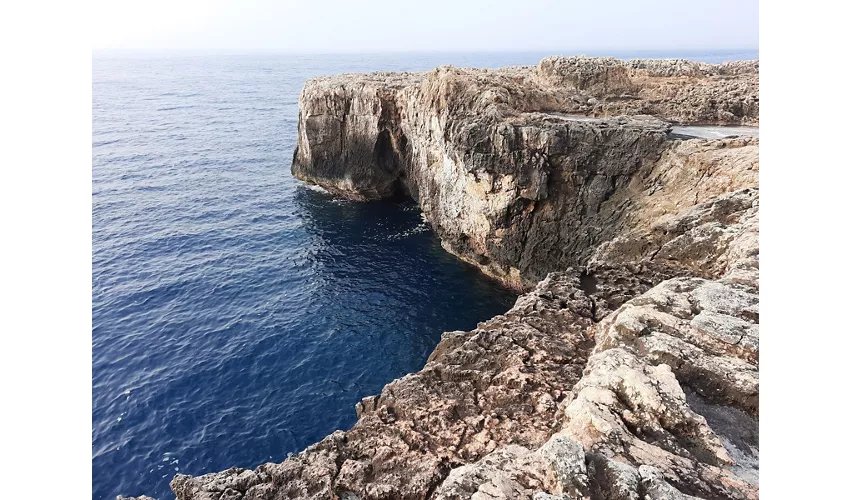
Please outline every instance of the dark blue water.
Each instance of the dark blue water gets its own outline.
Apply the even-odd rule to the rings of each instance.
[[[296,137],[297,97],[305,79],[316,75],[370,70],[422,70],[449,63],[460,66],[497,66],[536,63],[544,54],[412,54],[351,56],[96,54],[93,59],[93,238],[92,425],[93,499],[111,499],[120,494],[143,494],[172,499],[167,483],[175,473],[201,474],[234,466],[253,467],[266,461],[279,461],[337,429],[349,428],[355,421],[353,405],[391,380],[421,368],[443,331],[474,328],[476,323],[508,309],[515,297],[444,252],[412,204],[346,202],[305,187],[290,176],[289,168]],[[758,57],[754,54],[670,54],[711,61]]]

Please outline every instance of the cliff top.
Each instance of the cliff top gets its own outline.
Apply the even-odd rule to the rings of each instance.
[[[650,115],[673,122],[689,124],[758,125],[759,107],[759,61],[738,61],[713,64],[677,59],[646,59],[622,60],[611,57],[549,56],[535,66],[516,66],[492,69],[442,66],[426,72],[381,72],[325,76],[308,80],[301,98],[369,89],[381,94],[405,92],[455,117],[466,114],[484,117],[495,115],[508,117],[517,113],[538,112],[557,112],[598,117],[626,115]]]
[[[695,77],[759,75],[759,60],[728,61],[721,63],[708,63],[677,58],[653,59],[635,59],[623,60],[611,57],[584,56],[555,56],[544,57],[537,66],[527,65],[509,66],[497,68],[458,67],[451,65],[442,65],[432,70],[417,72],[396,72],[380,71],[364,73],[344,73],[311,78],[307,82],[316,83],[327,81],[349,83],[359,81],[371,81],[393,85],[402,85],[421,82],[427,74],[441,70],[455,69],[484,74],[503,74],[515,76],[530,76],[536,73],[545,73],[553,70],[561,72],[582,72],[598,73],[610,68],[624,68],[634,75],[646,75],[656,77],[686,76]]]

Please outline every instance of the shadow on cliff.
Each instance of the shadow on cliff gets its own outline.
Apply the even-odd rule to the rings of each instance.
[[[350,134],[327,148],[326,154],[305,157],[300,146],[296,147],[293,154],[291,172],[296,178],[303,180],[313,180],[332,189],[335,186],[350,195],[366,200],[375,200],[386,199],[394,201],[402,201],[411,196],[407,183],[406,163],[410,153],[407,139],[401,131],[394,134],[389,130],[383,129],[375,136],[364,134]]]
[[[515,293],[505,290],[492,280],[481,274],[478,269],[457,259],[442,248],[439,240],[422,217],[419,207],[401,191],[391,200],[363,202],[352,201],[332,195],[318,188],[303,185],[296,188],[295,199],[305,231],[317,239],[312,251],[317,270],[322,279],[356,278],[366,286],[379,285],[395,288],[401,286],[416,290],[428,291],[435,283],[452,288],[443,292],[461,299],[463,293],[471,293],[470,299],[493,295],[515,297]]]

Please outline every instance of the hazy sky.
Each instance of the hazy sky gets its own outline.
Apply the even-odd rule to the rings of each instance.
[[[95,0],[93,7],[93,49],[259,49],[293,52],[469,51],[480,50],[500,51],[642,49],[686,50],[691,49],[750,49],[758,47],[758,0],[645,0],[562,1],[548,0],[425,0],[421,1],[311,0]]]

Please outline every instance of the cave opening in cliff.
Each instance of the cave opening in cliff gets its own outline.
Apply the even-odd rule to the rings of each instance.
[[[407,138],[401,133],[398,138],[394,138],[389,129],[384,129],[379,133],[375,143],[373,154],[374,163],[382,173],[389,177],[394,177],[390,190],[391,194],[388,198],[393,201],[405,201],[414,199],[409,188],[406,169],[404,168],[403,155],[400,151],[405,151],[407,144]]]

